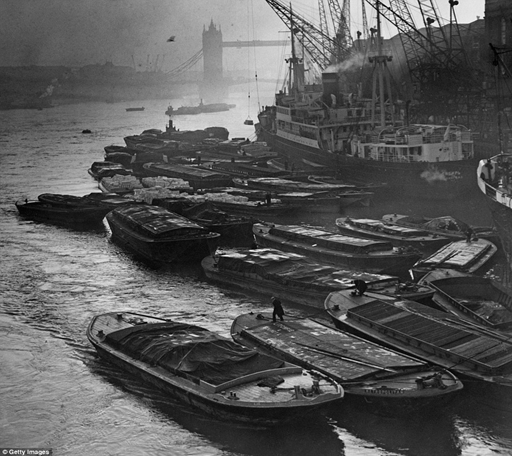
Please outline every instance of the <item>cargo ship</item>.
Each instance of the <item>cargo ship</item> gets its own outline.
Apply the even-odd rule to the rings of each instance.
[[[372,97],[363,98],[361,90],[347,92],[343,74],[339,72],[323,72],[320,84],[305,84],[305,64],[294,55],[288,60],[290,79],[288,87],[276,94],[274,106],[266,106],[258,116],[259,122],[255,127],[258,139],[266,142],[288,162],[302,168],[324,166],[336,171],[338,177],[349,182],[353,179],[366,182],[384,182],[391,189],[402,195],[432,199],[452,199],[466,194],[471,190],[478,192],[473,176],[479,160],[475,159],[471,131],[464,126],[451,123],[445,124],[408,124],[405,114],[392,99],[392,93],[380,93],[377,88],[391,87],[387,77],[386,63],[392,58],[381,50],[380,40],[376,40],[378,44],[369,52],[377,82],[373,86]]]

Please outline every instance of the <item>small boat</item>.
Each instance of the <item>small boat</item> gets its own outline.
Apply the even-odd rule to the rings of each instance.
[[[498,330],[510,331],[512,327],[512,291],[492,279],[446,269],[444,270],[435,270],[428,273],[420,279],[420,283],[432,287],[435,291],[432,299],[436,306],[443,310],[454,314],[461,318]]]
[[[248,120],[247,118],[244,122],[244,125],[254,125],[254,121],[253,120],[248,118]]]
[[[105,153],[104,157],[105,161],[108,161],[113,163],[117,163],[128,169],[132,169],[133,171],[133,166],[134,158],[137,154],[126,151],[115,152]]]
[[[285,317],[285,321],[272,322],[272,315],[251,313],[237,316],[231,327],[231,335],[236,342],[291,363],[297,364],[304,368],[319,371],[340,383],[345,390],[345,399],[367,407],[375,413],[393,416],[405,413],[417,412],[427,407],[439,407],[445,405],[463,388],[462,382],[448,370],[433,368],[423,361],[380,346],[344,331],[332,328],[325,322],[308,318]]]
[[[444,216],[432,218],[419,217],[397,214],[386,214],[381,218],[385,223],[395,225],[418,229],[435,235],[449,238],[452,241],[466,239],[468,235],[468,231],[475,237],[484,238],[496,243],[499,239],[495,228],[488,226],[472,226],[452,216]]]
[[[184,207],[180,213],[182,215],[213,232],[220,233],[218,244],[224,247],[250,247],[255,243],[252,234],[253,218],[236,216],[223,211],[218,208],[211,202],[204,202],[188,207]]]
[[[145,152],[151,152],[157,154],[160,162],[162,159],[162,155],[172,155],[181,153],[179,146],[179,142],[175,140],[171,140],[158,137],[156,134],[148,134],[132,135],[123,138],[128,149],[132,151]]]
[[[223,141],[221,141],[218,145],[218,149],[222,151],[229,152],[233,152],[237,153],[241,148],[241,146],[249,144],[250,142],[248,139],[240,137],[234,137],[236,138],[227,139],[227,138]]]
[[[216,103],[204,104],[202,100],[201,100],[198,106],[182,106],[176,109],[172,108],[170,105],[166,111],[166,115],[195,115],[204,113],[221,112],[227,111],[236,106],[235,104],[220,103]]]
[[[407,270],[421,258],[421,253],[412,248],[393,247],[391,243],[377,240],[352,237],[334,233],[316,228],[294,225],[285,225],[256,223],[252,228],[256,243],[260,247],[268,247],[308,256],[317,261],[337,266],[366,272],[402,275]]]
[[[40,222],[85,229],[91,227],[102,225],[102,221],[106,215],[112,208],[95,204],[79,204],[64,206],[66,205],[55,205],[45,202],[39,201],[34,201],[16,202],[15,205],[20,215],[27,218]]]
[[[202,260],[201,265],[205,274],[208,279],[229,287],[235,286],[239,289],[278,296],[283,300],[316,308],[323,309],[324,301],[331,292],[343,289],[354,289],[354,280],[362,280],[367,284],[368,290],[377,292],[391,296],[422,301],[430,299],[433,295],[433,291],[429,286],[400,282],[399,277],[346,270],[313,261],[302,255],[269,248],[260,249],[217,249],[214,255],[206,257]]]
[[[198,326],[130,312],[111,312],[93,317],[87,329],[87,337],[101,357],[158,388],[168,395],[220,419],[261,426],[274,425],[289,421],[328,404],[339,401],[343,396],[343,389],[339,384],[322,374],[264,355]]]
[[[187,262],[202,259],[214,249],[220,234],[211,232],[186,218],[160,207],[143,204],[135,204],[115,209],[107,214],[107,220],[112,232],[112,239],[128,249],[134,252],[152,264],[159,265],[168,264],[176,262]]]
[[[98,183],[98,187],[102,192],[107,193],[112,193],[122,195],[133,193],[134,190],[144,188],[139,178],[132,175],[114,175],[110,177],[104,177],[100,179]]]
[[[267,160],[278,157],[277,153],[272,151],[271,147],[265,142],[257,141],[254,142],[244,143],[240,145],[239,149],[237,151],[237,155],[244,157],[251,157],[256,160],[266,158]]]
[[[91,193],[80,197],[72,195],[62,194],[45,193],[38,196],[38,200],[43,203],[49,204],[55,207],[61,207],[66,208],[73,207],[94,206],[98,206],[103,208],[112,210],[121,205],[132,204],[132,200],[113,194],[99,193]]]
[[[190,166],[168,163],[145,163],[143,168],[147,176],[165,176],[169,177],[180,178],[188,182],[195,189],[202,189],[216,187],[224,187],[232,184],[232,180],[231,176],[211,170],[206,169],[195,166]]]
[[[130,108],[126,108],[127,113],[128,112],[143,111],[146,109],[143,107],[128,107]]]
[[[430,256],[421,259],[413,265],[410,271],[413,280],[417,281],[428,272],[437,268],[450,268],[458,271],[472,274],[474,273],[481,272],[490,265],[490,260],[497,251],[497,247],[491,242],[483,238],[470,241],[461,240],[452,242],[444,246]]]
[[[420,229],[390,224],[383,220],[364,218],[352,218],[348,216],[337,218],[335,222],[338,229],[342,234],[359,237],[383,240],[390,242],[395,246],[411,246],[425,253],[431,253],[437,250],[441,247],[451,242],[451,239],[445,236],[439,236]]]
[[[104,150],[105,154],[118,153],[118,152],[133,153],[133,151],[127,147],[118,145],[111,144],[111,145],[104,146]]]
[[[479,388],[480,399],[494,403],[496,401],[502,406],[512,407],[512,346],[509,336],[461,319],[452,314],[437,310],[413,301],[381,299],[371,293],[360,296],[352,296],[348,290],[331,293],[325,302],[325,309],[336,326],[383,345],[421,359],[426,362],[452,370],[469,388]]]
[[[206,139],[218,138],[222,141],[227,140],[229,136],[229,131],[224,127],[209,127],[199,130],[180,130],[176,128],[171,118],[169,120],[165,132],[157,133],[158,138],[178,141],[181,143],[187,142],[193,144],[201,143]]]
[[[130,169],[126,169],[122,164],[108,161],[98,162],[93,162],[88,172],[94,179],[99,180],[105,177],[111,177],[115,175],[131,175],[132,173]]]

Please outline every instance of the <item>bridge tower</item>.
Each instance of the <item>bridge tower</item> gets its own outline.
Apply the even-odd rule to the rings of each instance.
[[[202,43],[203,47],[203,66],[204,70],[203,81],[200,85],[200,96],[211,101],[218,101],[219,98],[223,98],[227,93],[227,85],[223,78],[223,42],[221,29],[214,24],[212,19],[208,28],[203,27]]]

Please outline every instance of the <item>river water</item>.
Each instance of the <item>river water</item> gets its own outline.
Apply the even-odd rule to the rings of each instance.
[[[229,337],[232,319],[243,312],[269,310],[268,297],[226,291],[203,280],[199,265],[153,270],[139,262],[111,242],[108,228],[82,232],[24,220],[19,217],[13,202],[48,192],[82,195],[99,189],[87,171],[92,162],[103,159],[103,146],[123,143],[123,137],[150,128],[165,129],[167,100],[132,103],[92,103],[60,106],[41,111],[0,111],[0,274],[0,448],[51,448],[56,455],[247,455],[251,456],[368,455],[469,455],[512,454],[512,412],[487,405],[484,397],[464,393],[448,408],[410,417],[382,417],[341,404],[322,411],[316,418],[273,429],[258,429],[219,422],[166,398],[153,388],[100,360],[85,336],[86,325],[95,314],[117,310],[132,310],[201,325]],[[348,210],[347,215],[381,216],[388,211],[430,216],[452,214],[474,224],[491,224],[483,199],[476,194],[448,206],[433,202],[415,202],[400,198],[382,201],[369,208]],[[227,100],[238,105],[229,112],[175,118],[176,126],[182,130],[219,126],[228,127],[231,136],[253,137],[253,128],[242,123],[248,115],[248,96],[242,91]],[[299,220],[333,229],[336,214],[304,215]],[[125,112],[128,106],[145,106],[145,112]],[[187,100],[172,100],[175,108]],[[261,104],[272,103],[269,95]],[[83,129],[90,129],[93,134],[82,134]]]

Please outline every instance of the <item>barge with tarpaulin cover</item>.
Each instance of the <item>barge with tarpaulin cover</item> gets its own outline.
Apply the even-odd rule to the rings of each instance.
[[[15,206],[22,217],[39,222],[46,223],[78,229],[84,229],[98,227],[102,226],[102,222],[105,217],[112,209],[112,207],[97,204],[93,202],[82,201],[79,203],[64,205],[61,199],[59,204],[53,204],[47,201],[27,201],[22,202],[15,202]]]
[[[274,425],[293,420],[306,413],[341,399],[344,395],[343,388],[337,383],[323,374],[281,361],[246,348],[208,330],[197,326],[130,312],[110,312],[94,317],[88,326],[87,337],[102,358],[156,386],[166,394],[221,419],[258,425]]]
[[[257,246],[279,249],[308,256],[317,261],[334,265],[340,267],[377,273],[393,274],[400,275],[409,269],[415,262],[421,258],[421,253],[413,248],[394,248],[391,243],[377,240],[358,238],[334,233],[316,228],[294,225],[287,225],[256,223],[253,227],[253,232]]]
[[[434,235],[448,238],[452,241],[467,239],[469,234],[473,237],[484,238],[496,243],[499,241],[498,235],[496,229],[491,226],[473,226],[463,221],[451,216],[443,216],[430,218],[424,217],[418,217],[400,214],[385,214],[381,217],[385,223],[391,225],[407,227],[420,230]]]
[[[430,287],[409,282],[401,282],[398,277],[361,271],[354,271],[312,261],[303,255],[269,248],[259,249],[217,249],[214,255],[206,257],[202,260],[201,265],[206,276],[210,280],[228,287],[235,287],[257,293],[273,294],[284,300],[316,308],[323,309],[323,303],[330,292],[342,289],[354,289],[354,280],[364,280],[369,290],[392,296],[422,301],[432,298],[433,291]]]
[[[116,209],[108,213],[106,218],[112,232],[112,239],[149,262],[159,265],[177,262],[187,262],[201,259],[212,252],[216,247],[220,233],[214,233],[184,217],[157,206],[142,204],[135,204]]]
[[[382,220],[365,218],[354,218],[347,216],[337,218],[335,222],[340,233],[352,236],[382,240],[390,242],[395,246],[411,246],[423,252],[431,253],[452,241],[449,237],[435,235],[420,229],[390,224]]]
[[[246,179],[240,178],[233,178],[233,182],[235,187],[243,189],[262,190],[269,193],[278,195],[283,194],[298,193],[314,195],[318,198],[330,196],[338,198],[338,203],[339,207],[344,207],[358,203],[364,206],[368,206],[373,196],[373,192],[364,191],[357,188],[356,186],[348,184],[336,184],[303,182],[290,179],[274,177],[262,177],[260,178],[250,178]]]

